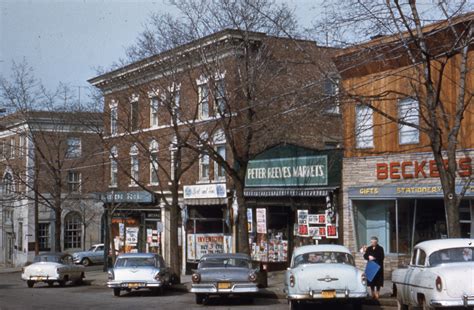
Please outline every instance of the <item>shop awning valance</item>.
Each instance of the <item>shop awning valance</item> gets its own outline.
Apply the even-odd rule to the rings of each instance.
[[[227,198],[197,198],[195,199],[185,199],[184,202],[187,205],[226,205],[227,203]]]
[[[251,188],[245,189],[244,194],[247,197],[321,197],[326,196],[337,188],[330,188],[326,187],[324,188],[293,188],[295,189],[289,188]]]

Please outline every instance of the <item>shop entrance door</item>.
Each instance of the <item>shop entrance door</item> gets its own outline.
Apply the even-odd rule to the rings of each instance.
[[[145,249],[147,253],[154,253],[161,254],[161,234],[162,226],[160,221],[158,220],[153,220],[147,219],[145,223],[145,227],[146,249]]]

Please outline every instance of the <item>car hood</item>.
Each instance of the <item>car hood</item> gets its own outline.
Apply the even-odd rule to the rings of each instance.
[[[204,268],[197,270],[201,277],[201,282],[218,282],[222,281],[239,282],[248,282],[248,276],[253,270],[246,268],[238,268],[230,267],[228,268]]]
[[[141,280],[146,281],[154,280],[155,275],[160,272],[159,268],[148,266],[144,267],[121,267],[113,269],[114,276],[114,280],[119,281],[137,281]]]
[[[362,272],[353,266],[341,264],[308,264],[306,265],[302,265],[292,269],[290,272],[294,275],[296,285],[300,291],[323,290],[343,290],[347,289],[354,291],[360,289],[362,284],[361,279]]]
[[[440,276],[442,280],[447,293],[451,297],[455,298],[459,298],[465,294],[470,295],[474,295],[474,262],[463,263],[462,262],[458,263],[454,263],[442,265],[433,268],[434,273]]]

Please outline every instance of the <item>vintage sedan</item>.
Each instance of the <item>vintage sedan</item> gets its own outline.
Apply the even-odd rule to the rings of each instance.
[[[300,247],[295,249],[292,258],[290,267],[287,270],[285,277],[284,290],[286,293],[290,309],[295,309],[299,308],[301,304],[311,302],[328,302],[339,301],[350,302],[356,308],[360,308],[363,299],[367,298],[367,281],[364,272],[356,268],[353,257],[347,248],[339,245],[310,245]]]
[[[75,264],[81,264],[85,266],[89,266],[93,264],[103,264],[104,260],[104,244],[95,244],[87,251],[77,252],[73,253],[73,259]]]
[[[22,272],[21,276],[22,280],[26,281],[28,287],[32,288],[35,283],[41,282],[46,283],[51,287],[56,281],[61,286],[65,286],[68,282],[72,282],[76,284],[81,284],[85,276],[83,266],[78,266],[73,264],[73,260],[71,255],[62,253],[48,253],[44,254],[41,254],[35,257],[33,263],[26,267],[22,268]]]
[[[259,269],[252,266],[252,262],[249,255],[236,253],[238,254],[211,254],[205,255],[199,260],[198,269],[192,274],[192,284],[190,292],[195,294],[197,304],[205,304],[210,296],[215,296],[244,295],[251,299],[252,295],[259,291],[259,284],[264,282],[263,276]]]
[[[156,294],[163,294],[164,287],[171,285],[172,276],[169,268],[165,264],[164,260],[160,255],[152,253],[126,253],[118,256],[113,269],[108,271],[108,279],[107,286],[113,289],[114,296],[120,296],[122,290],[129,292],[133,290],[144,289],[149,289]]]
[[[400,309],[408,309],[408,306],[420,307],[424,309],[429,309],[449,307],[467,307],[472,308],[474,305],[474,263],[473,259],[474,243],[474,239],[444,239],[442,240],[434,240],[422,242],[415,246],[410,264],[407,268],[398,269],[393,272],[392,279]]]

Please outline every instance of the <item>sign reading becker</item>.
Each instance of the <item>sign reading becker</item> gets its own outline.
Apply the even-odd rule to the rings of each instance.
[[[425,178],[434,178],[439,177],[439,172],[435,160],[424,160],[418,161],[395,161],[388,163],[376,163],[376,175],[378,180],[393,179],[402,179]],[[460,177],[468,177],[472,175],[472,159],[469,157],[464,157],[457,160],[457,172]],[[447,166],[447,160],[443,163]]]

